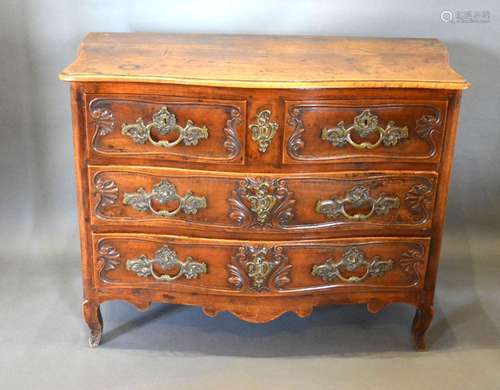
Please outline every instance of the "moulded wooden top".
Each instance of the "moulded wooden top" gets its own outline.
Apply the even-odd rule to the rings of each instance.
[[[60,79],[67,81],[112,81],[164,83],[232,87],[265,88],[347,88],[368,87],[462,89],[470,85],[449,66],[447,50],[442,43],[434,39],[401,39],[310,36],[209,35],[168,34],[152,33],[89,33],[82,42],[77,59],[60,74]]]

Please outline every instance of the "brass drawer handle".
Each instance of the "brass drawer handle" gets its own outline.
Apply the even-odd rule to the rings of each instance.
[[[134,193],[125,193],[123,201],[124,205],[130,205],[136,210],[142,212],[151,212],[155,215],[162,217],[171,217],[177,215],[181,210],[186,214],[196,214],[198,210],[207,206],[206,198],[194,196],[190,190],[183,196],[178,195],[175,186],[167,180],[163,180],[159,183],[154,185],[151,193],[147,193],[145,189],[141,187]],[[173,210],[156,210],[153,206],[153,201],[161,205],[171,201],[178,202],[178,206]]]
[[[271,110],[263,110],[258,113],[256,123],[248,126],[250,130],[252,135],[252,139],[257,142],[259,152],[264,153],[266,152],[272,140],[276,134],[279,124],[270,121],[271,115]]]
[[[336,127],[332,128],[322,128],[321,139],[330,142],[333,146],[342,147],[349,144],[358,149],[373,149],[377,147],[382,143],[386,146],[396,146],[400,140],[408,138],[408,130],[407,126],[401,127],[396,126],[394,121],[389,121],[385,129],[378,125],[378,116],[371,113],[368,108],[359,115],[354,118],[352,126],[345,128],[343,121],[338,122]],[[356,132],[359,136],[363,138],[375,132],[379,132],[379,138],[375,143],[365,142],[357,143],[351,139],[351,132]]]
[[[359,283],[368,277],[381,277],[393,267],[393,260],[388,260],[382,261],[379,256],[375,256],[370,260],[366,258],[364,252],[355,247],[348,247],[344,253],[341,259],[335,263],[332,258],[327,260],[322,264],[313,266],[311,273],[313,277],[319,277],[325,281],[331,281],[336,278],[348,283]],[[357,271],[356,270],[363,267],[365,268],[365,272],[360,276],[354,276],[346,277],[342,275],[343,268],[349,272]]]
[[[187,257],[184,262],[178,259],[176,252],[165,245],[156,251],[154,259],[150,259],[143,255],[136,259],[127,260],[126,266],[127,270],[135,272],[138,276],[145,277],[151,276],[156,280],[162,282],[169,282],[177,279],[183,276],[187,279],[196,279],[203,273],[207,274],[207,267],[205,263],[201,262],[197,262],[191,257]],[[167,271],[178,267],[179,269],[178,273],[173,276],[167,275],[168,274],[158,275],[155,271],[153,266],[157,265],[163,270]]]
[[[387,196],[383,193],[376,199],[370,197],[370,190],[366,187],[362,185],[358,185],[348,192],[344,198],[340,199],[335,199],[319,200],[316,205],[316,212],[325,215],[330,218],[335,218],[342,216],[353,221],[363,221],[368,219],[373,215],[387,215],[390,210],[399,208],[400,203],[399,198],[395,196],[393,197]],[[349,204],[356,209],[367,205],[371,205],[370,211],[366,214],[356,214],[352,215],[347,212],[345,208]]]
[[[146,125],[142,118],[138,118],[135,124],[122,124],[122,134],[131,137],[137,144],[144,144],[148,142],[155,146],[170,148],[175,146],[182,142],[187,146],[194,146],[198,144],[199,140],[208,138],[208,130],[206,126],[200,127],[195,126],[191,120],[187,120],[185,128],[178,125],[175,114],[169,112],[167,107],[163,106],[159,111],[153,114],[153,121]],[[178,138],[171,142],[167,140],[156,140],[151,137],[151,132],[154,128],[158,129],[159,134],[163,135],[167,135],[173,132],[179,132]]]

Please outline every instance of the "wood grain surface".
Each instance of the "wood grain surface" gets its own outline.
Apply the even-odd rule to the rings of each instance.
[[[127,81],[192,85],[263,88],[311,88],[376,87],[460,89],[468,88],[468,83],[449,66],[446,48],[436,39],[353,38],[320,36],[270,36],[161,34],[157,33],[89,33],[82,43],[77,60],[60,74],[61,79],[67,81]]]

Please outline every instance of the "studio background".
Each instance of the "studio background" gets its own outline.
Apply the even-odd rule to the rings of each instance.
[[[340,383],[343,388],[374,388],[392,386],[396,388],[469,388],[481,381],[483,389],[497,389],[500,360],[500,228],[500,3],[496,1],[272,1],[123,1],[3,0],[0,4],[0,342],[0,382],[11,384],[5,388],[45,388],[60,385],[144,388],[165,384],[196,388],[272,386],[276,388],[317,388]],[[436,300],[436,315],[427,337],[430,351],[419,355],[411,350],[408,331],[414,308],[394,304],[374,317],[361,305],[320,309],[306,320],[288,314],[275,322],[261,326],[250,325],[224,314],[214,319],[205,318],[199,309],[156,306],[143,314],[124,303],[103,304],[105,323],[103,345],[94,351],[86,346],[87,330],[81,316],[81,289],[69,93],[69,85],[58,80],[57,74],[75,58],[79,42],[89,31],[338,35],[388,37],[433,37],[442,40],[449,49],[451,65],[473,85],[464,91]],[[489,11],[489,23],[444,23],[440,17],[442,11]]]

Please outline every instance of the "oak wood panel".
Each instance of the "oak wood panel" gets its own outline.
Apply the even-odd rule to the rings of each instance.
[[[242,100],[202,99],[195,96],[189,98],[170,96],[111,94],[105,96],[89,94],[85,96],[87,111],[87,134],[91,155],[101,155],[105,157],[120,156],[124,158],[137,157],[179,161],[208,163],[243,164],[245,151],[246,102]],[[171,130],[170,123],[165,123],[165,130],[162,135],[160,127],[154,124],[155,116],[161,113],[163,108],[165,117],[156,119],[156,122],[170,121],[184,129],[194,126],[206,129],[207,134],[184,142],[184,138],[177,129]],[[151,126],[150,134],[153,141],[158,143],[167,141],[174,146],[167,147],[156,145],[144,137],[146,126]],[[136,125],[141,121],[138,128],[125,133],[122,127]],[[175,145],[173,143],[182,138],[183,140]],[[133,137],[139,130],[141,135]]]
[[[429,238],[394,238],[390,237],[333,239],[301,241],[252,241],[197,239],[186,237],[128,234],[117,233],[113,234],[93,234],[93,270],[97,288],[129,287],[159,289],[166,292],[194,292],[202,294],[248,295],[257,297],[272,295],[286,296],[295,294],[328,293],[339,290],[393,290],[422,288],[427,262]],[[184,261],[188,258],[206,265],[205,272],[192,279],[182,278],[170,281],[158,281],[151,275],[143,276],[127,266],[127,262],[141,258],[154,259],[158,250],[165,247],[175,252],[179,260]],[[256,288],[251,266],[256,266],[250,252],[244,252],[248,248],[267,251],[263,262],[271,262],[277,259],[276,265],[265,278],[260,288]],[[339,276],[326,280],[319,276],[312,275],[313,267],[322,265],[326,262],[341,263],[343,256],[347,256],[345,263],[339,265]],[[158,276],[166,274],[174,277],[182,268],[178,265],[166,270],[156,263],[153,270]],[[368,274],[369,264],[374,262],[388,267]],[[368,262],[358,265],[353,257],[345,254],[353,251]],[[243,251],[251,265],[238,261],[238,257]],[[355,277],[361,278],[357,283],[349,280]]]
[[[449,66],[447,50],[442,43],[434,39],[404,39],[301,36],[266,36],[139,33],[89,33],[82,43],[77,60],[60,74],[60,79],[68,81],[130,81],[192,85],[263,88],[302,88],[377,87],[459,89],[468,88],[468,83]]]
[[[439,162],[446,123],[447,101],[443,100],[402,101],[387,99],[380,100],[372,99],[348,100],[285,101],[286,123],[284,133],[283,164],[336,163],[347,160],[358,161],[370,161]],[[362,124],[355,123],[356,119],[366,121]],[[373,123],[367,124],[368,119]]]
[[[158,168],[142,168],[118,166],[90,166],[89,181],[93,187],[90,198],[91,221],[94,225],[113,224],[119,228],[125,225],[140,228],[147,226],[183,227],[195,230],[217,230],[228,232],[280,233],[287,234],[308,232],[313,234],[322,230],[348,231],[359,230],[379,231],[392,227],[402,229],[425,230],[431,226],[437,174],[430,172],[400,171],[327,173],[311,175],[298,174],[289,176],[215,173]],[[182,197],[188,194],[205,198],[206,205],[197,209],[195,214],[180,210],[176,215],[167,217],[156,215],[154,211],[173,211],[181,205],[177,199],[162,205],[160,201],[152,200],[151,208],[137,209],[131,202],[124,200],[131,195],[139,197],[142,190],[149,198],[164,180],[175,187],[175,192]],[[347,215],[340,213],[332,215],[317,210],[318,202],[331,199],[342,200],[348,197],[353,199],[343,201]],[[386,198],[396,199],[396,203],[383,211]],[[349,216],[371,214],[367,219],[350,220]],[[369,200],[357,205],[356,198],[365,195]],[[259,204],[263,210],[259,217]]]

